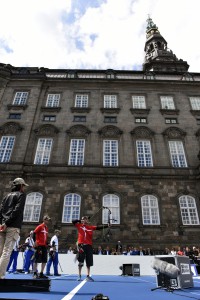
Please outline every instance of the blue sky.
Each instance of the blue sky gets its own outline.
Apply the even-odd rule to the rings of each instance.
[[[146,37],[146,21],[149,14],[158,27],[162,36],[168,41],[168,46],[179,59],[186,60],[190,66],[189,71],[194,72],[200,72],[200,63],[199,20],[200,0],[85,0],[1,0],[0,34],[0,62],[19,67],[24,66],[74,69],[104,69],[127,70],[141,70],[144,58],[144,48]]]

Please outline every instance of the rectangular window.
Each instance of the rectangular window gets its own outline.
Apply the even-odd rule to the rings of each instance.
[[[86,122],[86,116],[74,116],[74,120],[72,121],[77,122]]]
[[[137,142],[136,140],[137,154],[138,166],[141,167],[153,167],[152,155],[151,150],[151,146],[150,141],[138,140]]]
[[[161,108],[163,109],[174,110],[175,108],[174,101],[172,96],[162,96],[160,97],[161,101]]]
[[[16,92],[13,102],[13,105],[25,105],[27,101],[28,97],[28,92]]]
[[[177,124],[177,119],[175,118],[166,118],[165,121],[166,124]]]
[[[107,116],[105,117],[104,118],[104,122],[107,123],[117,123],[117,117],[111,117]]]
[[[59,107],[60,95],[61,94],[48,94],[46,105],[46,107]]]
[[[196,118],[197,124],[198,125],[200,125],[200,118]]]
[[[193,110],[200,110],[200,97],[189,97],[192,109]]]
[[[171,158],[172,163],[173,167],[187,167],[187,164],[184,149],[182,141],[169,141],[169,146]]]
[[[64,200],[63,211],[62,222],[65,223],[72,223],[72,220],[80,219],[80,211],[81,199],[80,195],[72,193],[70,194],[65,195]]]
[[[44,115],[43,117],[43,121],[51,122],[55,122],[56,120],[56,116],[54,115]]]
[[[11,156],[15,141],[15,137],[13,136],[2,136],[0,143],[0,163],[6,163],[10,161]]]
[[[23,219],[24,222],[39,222],[39,219],[41,210],[43,195],[37,192],[32,192],[27,195],[25,205]]]
[[[87,108],[88,106],[88,95],[86,94],[77,94],[75,100],[75,107],[83,108]]]
[[[85,140],[83,139],[72,139],[71,142],[70,147],[69,164],[70,165],[78,165],[80,166],[84,164],[84,156],[85,144]]]
[[[152,195],[144,195],[146,196],[142,196],[141,201],[142,210],[143,224],[146,225],[160,225],[160,219],[158,205],[158,201],[156,197]]]
[[[145,98],[144,96],[138,96],[134,95],[136,96],[132,96],[133,108],[138,109],[146,109],[146,105]]]
[[[45,138],[40,138],[38,141],[38,143],[35,157],[34,164],[38,164],[45,165],[49,164],[50,156],[52,147],[53,139]]]
[[[111,224],[120,224],[120,207],[119,198],[117,195],[113,194],[108,194],[103,197],[103,209],[104,207],[106,208],[102,210],[102,224],[108,224],[108,218],[112,219],[110,221]]]
[[[118,166],[118,141],[116,140],[104,140],[103,145],[103,165],[106,166],[110,166],[115,167],[113,166]]]
[[[104,108],[117,108],[117,96],[115,95],[104,95]]]
[[[135,123],[147,123],[147,118],[140,118],[136,117],[135,119]]]
[[[10,113],[9,115],[9,119],[21,119],[21,114],[19,113]]]

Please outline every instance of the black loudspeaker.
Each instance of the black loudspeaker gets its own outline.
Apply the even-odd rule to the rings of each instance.
[[[188,257],[184,256],[172,256],[168,255],[166,256],[162,255],[164,256],[155,256],[161,260],[165,261],[168,263],[176,265],[179,269],[180,273],[177,277],[173,278],[161,273],[157,274],[157,286],[160,287],[164,287],[176,289],[188,288],[193,287],[193,279],[190,265],[190,261]]]
[[[50,291],[51,281],[48,279],[1,279],[0,282],[0,291],[3,292],[46,292]]]
[[[140,276],[140,264],[123,264],[122,271],[122,275],[131,276]]]

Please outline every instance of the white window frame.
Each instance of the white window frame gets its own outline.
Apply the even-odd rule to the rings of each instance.
[[[120,224],[120,200],[118,196],[114,194],[108,194],[104,196],[103,197],[103,202],[102,200],[103,205],[101,206],[105,207],[102,211],[102,224],[108,224],[108,217],[110,217],[110,223],[113,224]],[[109,214],[109,209],[111,213],[111,215],[109,215]]]
[[[79,219],[80,219],[81,198],[81,196],[75,193],[70,193],[64,196],[63,210],[62,217],[62,223],[72,223],[72,220]]]
[[[53,143],[53,139],[51,138],[39,138],[37,147],[34,162],[34,164],[41,165],[48,165],[49,163],[52,147]]]
[[[151,195],[145,195],[141,197],[142,218],[143,224],[144,225],[160,225],[160,216],[159,211],[158,200],[155,196]]]
[[[163,109],[175,110],[175,106],[173,97],[171,96],[160,96],[161,106],[162,110]]]
[[[181,168],[185,168],[187,167],[187,163],[184,149],[182,141],[169,141],[169,146],[171,161],[173,167]]]
[[[26,199],[24,211],[23,216],[23,221],[26,222],[39,222],[42,205],[43,197],[44,196],[40,193],[36,192],[32,192],[32,193],[27,194]]]
[[[132,100],[133,108],[136,109],[146,109],[146,101],[145,96],[136,95],[132,95]]]
[[[60,99],[60,94],[48,94],[47,98],[46,107],[59,107]]]
[[[138,140],[136,141],[137,157],[138,167],[153,167],[153,161],[151,147],[151,142],[148,140]]]
[[[196,202],[194,198],[188,195],[184,195],[180,197],[179,198],[179,203],[181,215],[183,225],[199,225],[199,220],[198,213],[196,205]]]
[[[117,108],[117,95],[104,95],[104,108]]]
[[[117,167],[118,165],[118,140],[104,140],[103,143],[103,166],[110,167]]]
[[[28,96],[28,92],[16,92],[15,95],[13,102],[13,105],[20,105],[18,106],[22,105],[25,105],[27,102]]]
[[[76,165],[80,166],[84,165],[84,161],[85,147],[85,139],[71,139],[70,146],[69,160],[68,164],[71,165],[76,166]]]
[[[0,146],[0,163],[6,163],[10,161],[11,157],[15,142],[15,136],[3,136],[1,137]]]
[[[88,98],[89,100],[88,94],[76,94],[75,99],[75,107],[83,108],[87,108],[88,106]]]
[[[189,97],[191,106],[192,108],[192,110],[200,110],[200,97]]]

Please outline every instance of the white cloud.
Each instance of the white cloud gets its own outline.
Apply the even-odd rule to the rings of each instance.
[[[200,72],[200,44],[198,40],[199,17],[198,13],[200,4],[199,0],[153,0],[29,0],[2,0],[0,24],[0,55],[2,63],[7,63],[17,66],[27,66],[57,68],[74,68],[105,69],[109,68],[116,69],[141,69],[144,57],[144,48],[146,37],[146,23],[147,15],[150,14],[153,20],[168,43],[168,47],[172,50],[177,57],[186,60],[190,66],[190,72]]]

